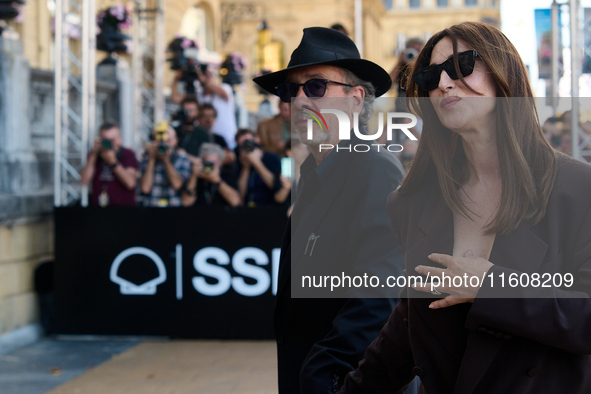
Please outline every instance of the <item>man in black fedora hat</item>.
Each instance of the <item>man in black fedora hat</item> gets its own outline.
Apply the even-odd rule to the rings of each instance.
[[[361,58],[353,41],[339,31],[318,27],[306,28],[300,44],[294,51],[286,69],[253,79],[259,86],[292,106],[292,131],[312,152],[301,166],[296,202],[283,239],[280,263],[274,326],[277,340],[279,393],[330,393],[338,391],[346,374],[355,369],[365,350],[388,319],[395,305],[395,298],[388,297],[376,298],[376,293],[352,290],[350,285],[337,289],[304,284],[304,278],[318,273],[351,276],[366,273],[386,273],[393,276],[402,275],[403,259],[389,224],[386,209],[387,196],[397,187],[403,176],[402,166],[391,153],[352,133],[350,139],[342,139],[338,117],[322,111],[337,109],[351,121],[358,112],[359,129],[364,129],[372,112],[373,100],[389,90],[392,83],[388,73],[376,64]],[[370,150],[358,154],[351,148],[358,143],[366,143]]]

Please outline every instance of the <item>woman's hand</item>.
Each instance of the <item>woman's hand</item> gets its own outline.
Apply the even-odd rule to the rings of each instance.
[[[429,307],[433,309],[443,308],[462,303],[473,302],[479,290],[483,280],[493,264],[485,259],[480,257],[475,257],[470,250],[465,253],[463,257],[454,257],[449,255],[434,253],[427,257],[432,261],[442,265],[445,269],[418,265],[415,269],[417,273],[431,277],[431,282],[413,286],[414,290],[431,293],[437,292],[450,294],[448,296],[430,304]]]

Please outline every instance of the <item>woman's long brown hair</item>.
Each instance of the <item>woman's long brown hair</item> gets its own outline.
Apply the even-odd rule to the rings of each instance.
[[[408,174],[399,188],[399,194],[412,193],[425,183],[438,181],[443,196],[449,208],[467,217],[469,211],[460,198],[459,190],[467,175],[467,161],[460,136],[442,125],[428,97],[428,92],[421,91],[410,76],[415,72],[429,65],[433,48],[442,38],[449,37],[453,44],[453,55],[456,71],[463,83],[473,92],[478,93],[467,84],[459,71],[457,45],[460,40],[478,53],[478,59],[486,64],[496,87],[497,98],[496,109],[496,138],[502,186],[501,200],[496,215],[489,223],[486,230],[488,234],[502,234],[514,230],[524,219],[532,219],[535,224],[545,216],[549,197],[556,176],[557,160],[555,152],[547,142],[540,126],[531,88],[529,84],[527,70],[515,48],[502,32],[490,25],[476,22],[465,22],[450,27],[432,36],[417,57],[406,80],[408,106],[424,121],[423,130],[416,155]]]

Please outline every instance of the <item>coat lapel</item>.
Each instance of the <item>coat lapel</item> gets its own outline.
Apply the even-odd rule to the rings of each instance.
[[[331,154],[338,154],[335,166],[336,170],[331,172],[330,177],[326,183],[320,186],[320,190],[296,228],[292,227],[289,233],[291,234],[290,247],[290,255],[285,257],[291,261],[290,267],[282,267],[285,269],[280,269],[280,275],[278,293],[286,286],[292,273],[285,270],[291,270],[291,266],[295,266],[304,255],[307,243],[310,236],[316,229],[335,199],[339,194],[347,178],[352,157],[352,153],[345,151],[343,152],[334,152]],[[302,189],[302,193],[298,193],[298,198],[295,203],[292,215],[303,208],[297,204],[301,201],[300,195],[304,192]],[[290,226],[293,222],[290,219]]]
[[[532,227],[531,221],[525,220],[515,230],[508,234],[496,236],[489,260],[494,264],[521,272],[531,273],[538,272],[544,261],[548,247],[547,243],[537,235],[537,230],[543,226],[537,225]],[[473,392],[491,364],[504,340],[472,330],[471,329],[467,342],[466,352],[462,360],[454,393],[460,394]],[[505,288],[507,285],[507,278],[505,278]]]
[[[418,227],[425,236],[409,248],[406,252],[407,275],[415,275],[415,266],[421,265],[443,268],[430,260],[426,257],[431,253],[442,253],[452,255],[454,239],[453,232],[453,218],[452,213],[447,206],[437,188],[433,188],[417,224]]]

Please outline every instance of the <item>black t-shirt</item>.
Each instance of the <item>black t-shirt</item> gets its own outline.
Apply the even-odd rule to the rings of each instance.
[[[200,178],[197,180],[197,187],[196,192],[197,198],[194,206],[211,205],[217,205],[221,206],[225,205],[229,205],[223,196],[219,193],[218,186],[210,183]],[[231,165],[221,166],[220,172],[221,180],[233,188],[237,189],[236,169]]]
[[[213,143],[217,144],[223,148],[224,149],[228,149],[228,146],[224,137],[220,135],[216,134],[213,134]]]
[[[281,182],[280,178],[281,172],[281,160],[279,156],[273,153],[263,151],[263,155],[261,160],[263,164],[274,176],[274,184],[272,189],[268,188],[258,173],[253,168],[251,170],[248,182],[248,187],[244,202],[249,206],[276,204],[274,197],[275,193],[281,188]],[[236,173],[238,178],[242,168],[240,160],[237,160],[236,165]],[[240,157],[240,150],[238,147],[235,151],[238,158]]]
[[[199,156],[199,152],[200,148],[203,143],[211,141],[211,137],[209,133],[204,129],[196,125],[192,131],[181,130],[181,128],[177,131],[177,135],[179,135],[179,148],[183,149],[189,154],[193,156]]]

